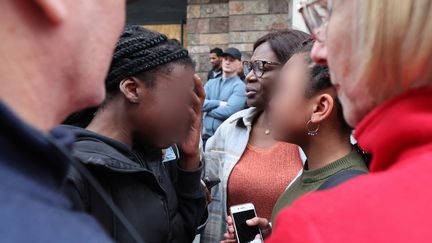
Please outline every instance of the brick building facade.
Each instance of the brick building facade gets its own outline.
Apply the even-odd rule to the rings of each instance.
[[[197,71],[205,82],[206,73],[211,69],[208,54],[211,48],[218,47],[225,49],[228,47],[237,47],[243,54],[245,59],[248,59],[251,55],[253,44],[258,38],[273,30],[280,30],[292,28],[292,11],[295,1],[283,0],[188,0],[187,11],[187,46],[191,55],[197,64]]]
[[[229,47],[235,47],[242,51],[245,59],[249,59],[253,44],[258,38],[271,31],[291,28],[305,30],[304,23],[296,9],[299,0],[149,0],[147,1],[136,1],[128,6],[128,23],[143,25],[147,28],[167,34],[171,38],[175,38],[182,42],[189,50],[191,55],[197,64],[197,71],[205,83],[206,73],[211,69],[209,61],[209,52],[211,48],[218,47],[225,49]]]

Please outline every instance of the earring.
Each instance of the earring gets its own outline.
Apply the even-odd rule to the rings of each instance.
[[[306,126],[308,133],[306,133],[310,136],[314,136],[318,135],[318,133],[320,126],[318,123],[317,126],[315,129],[311,129],[311,125],[313,125],[311,120],[309,120],[306,125]]]

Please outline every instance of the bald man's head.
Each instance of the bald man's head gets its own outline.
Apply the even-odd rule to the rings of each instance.
[[[124,25],[126,0],[2,0],[0,4],[0,21],[3,25],[0,29],[0,38],[3,42],[0,46],[0,80],[3,84],[0,88],[0,98],[9,106],[25,119],[32,123],[35,118],[27,111],[27,107],[33,106],[33,110],[39,110],[43,107],[49,111],[38,111],[53,118],[47,123],[57,123],[71,112],[90,106],[98,105],[104,98],[104,81],[111,59],[114,47]],[[49,124],[47,128],[56,124]]]

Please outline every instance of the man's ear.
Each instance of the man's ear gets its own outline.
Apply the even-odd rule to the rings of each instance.
[[[119,87],[121,91],[127,100],[132,103],[137,104],[139,103],[140,93],[139,86],[140,88],[140,81],[137,79],[133,77],[131,77],[126,79],[125,79],[120,82]]]
[[[311,121],[314,123],[320,123],[327,119],[331,114],[333,110],[334,106],[334,99],[331,95],[327,94],[320,94],[315,100],[315,105],[314,110],[312,114]]]
[[[67,13],[67,5],[64,0],[34,0],[34,2],[42,11],[50,22],[56,25],[61,23],[65,20]]]

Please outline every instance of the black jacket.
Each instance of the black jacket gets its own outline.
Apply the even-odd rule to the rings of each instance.
[[[216,70],[213,69],[209,71],[207,75],[207,81],[211,79],[217,78],[222,76],[222,69]],[[216,74],[213,72],[217,72],[217,75],[213,75]]]
[[[80,160],[85,165],[101,184],[127,218],[137,230],[145,242],[192,242],[206,208],[205,194],[200,181],[201,169],[193,172],[184,171],[178,167],[178,152],[173,153],[173,150],[169,150],[167,156],[170,161],[162,162],[161,150],[149,150],[138,152],[126,145],[114,140],[91,132],[82,128],[68,127],[76,133],[77,137],[74,147],[74,156]],[[112,213],[98,195],[76,171],[72,170],[69,174],[66,191],[77,209],[82,209],[95,216],[114,239],[118,242],[133,242],[127,232],[118,221],[114,219]]]

